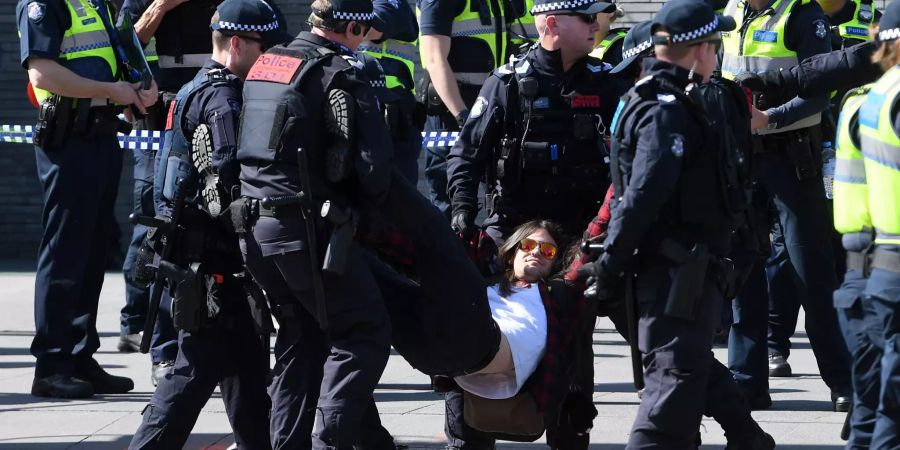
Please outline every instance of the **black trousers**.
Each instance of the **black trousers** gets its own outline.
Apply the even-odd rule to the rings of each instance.
[[[280,326],[275,349],[276,360],[270,392],[272,396],[273,410],[271,429],[272,443],[274,448],[302,448],[309,438],[310,411],[315,410],[315,428],[312,434],[312,449],[341,448],[364,444],[364,425],[374,406],[372,394],[385,367],[390,349],[390,326],[381,295],[358,247],[350,249],[345,275],[341,277],[323,275],[329,327],[323,331],[313,316],[316,311],[316,299],[312,292],[310,263],[304,223],[301,218],[280,219],[260,216],[241,242],[248,269],[268,294],[270,301],[278,305]],[[312,399],[315,384],[319,384],[317,401]]]
[[[267,429],[269,412],[271,405],[266,389],[269,362],[268,339],[262,339],[255,331],[247,310],[245,314],[235,314],[234,329],[220,327],[205,329],[195,333],[179,331],[177,359],[173,371],[161,380],[149,403],[143,411],[143,419],[130,444],[130,449],[171,449],[183,447],[202,409],[218,383],[236,442],[241,449],[271,449]]]

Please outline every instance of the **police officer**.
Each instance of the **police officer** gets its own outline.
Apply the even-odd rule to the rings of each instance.
[[[178,90],[195,76],[198,70],[209,59],[212,49],[208,33],[210,20],[221,0],[124,0],[121,14],[130,16],[138,36],[147,47],[147,51],[156,61],[161,105],[139,123],[138,128],[162,130],[169,104]],[[159,379],[172,369],[177,353],[177,334],[167,309],[163,307],[158,315],[150,350],[152,366],[151,371],[151,380],[155,386]],[[134,328],[131,324],[138,321],[133,316],[143,316],[142,306],[149,303],[149,290],[136,285],[131,279],[139,246],[147,232],[145,226],[137,225],[134,229],[131,243],[123,270],[126,280],[126,306],[123,310],[123,320],[127,332],[122,340],[124,345]],[[153,200],[150,191],[156,155],[151,151],[139,151],[135,150],[135,214],[153,215]]]
[[[719,393],[729,393],[731,398],[740,395],[727,371],[715,371],[711,349],[714,330],[719,321],[723,300],[723,280],[728,277],[729,265],[722,258],[728,253],[735,212],[747,207],[720,187],[735,175],[729,165],[716,162],[730,159],[724,136],[708,124],[698,87],[715,69],[719,32],[735,29],[733,19],[716,15],[711,7],[699,0],[673,0],[664,5],[652,22],[656,57],[644,59],[645,77],[625,98],[615,121],[611,168],[616,193],[604,256],[580,270],[597,291],[598,301],[610,298],[624,271],[635,271],[635,292],[639,313],[639,345],[643,355],[646,389],[626,448],[693,448],[706,400]],[[753,422],[745,404],[735,403],[720,412],[729,424],[729,448],[774,448],[774,441]]]
[[[900,372],[900,357],[898,353],[897,294],[900,283],[900,233],[897,190],[899,176],[895,157],[900,153],[900,116],[897,105],[900,98],[900,2],[894,1],[888,5],[881,20],[876,37],[879,47],[873,59],[887,72],[872,87],[859,112],[859,130],[872,223],[875,231],[875,247],[872,264],[873,269],[866,285],[863,298],[868,335],[874,344],[882,349],[880,377],[881,384],[877,414],[871,441],[871,448],[897,448],[900,444],[900,411],[897,377]]]
[[[30,350],[37,359],[32,394],[45,397],[86,398],[94,394],[125,393],[133,388],[132,380],[107,374],[92,357],[100,344],[95,324],[108,247],[109,221],[105,220],[115,201],[122,161],[122,152],[115,137],[118,130],[128,131],[117,116],[123,110],[119,105],[131,105],[142,112],[156,101],[156,84],[141,90],[142,84],[123,81],[122,40],[128,37],[115,32],[111,5],[106,2],[21,0],[16,9],[22,61],[41,107],[41,114],[35,133],[37,167],[44,193],[43,234],[39,252],[35,290],[35,336]],[[82,42],[96,43],[86,50]],[[143,62],[131,61],[136,66]]]
[[[173,371],[161,380],[143,414],[143,421],[133,437],[130,448],[182,448],[202,409],[219,384],[238,447],[250,449],[269,449],[268,416],[271,405],[265,389],[268,370],[268,333],[264,316],[257,325],[252,321],[251,308],[263,308],[265,301],[244,275],[237,238],[224,222],[230,218],[223,206],[229,204],[232,193],[239,192],[239,168],[235,163],[237,148],[236,135],[242,101],[241,82],[265,48],[291,39],[273,6],[262,0],[225,0],[218,7],[211,21],[213,53],[194,78],[176,94],[156,180],[161,186],[159,211],[179,220],[182,229],[172,261],[187,276],[179,281],[170,279],[173,285],[176,323],[179,327],[178,353]],[[194,292],[187,286],[197,282],[201,286]],[[253,304],[247,303],[250,292],[256,293]],[[174,187],[182,179],[189,180],[185,186]],[[192,313],[200,315],[194,321],[189,318]]]
[[[275,346],[276,363],[269,391],[273,404],[270,432],[274,448],[300,448],[310,435],[303,420],[315,414],[315,427],[312,437],[312,448],[376,446],[362,429],[366,415],[377,414],[371,396],[388,359],[390,335],[387,314],[375,282],[356,243],[340,238],[352,223],[316,218],[324,202],[341,213],[365,205],[376,205],[389,188],[392,142],[368,80],[361,73],[362,65],[352,53],[364,41],[374,15],[371,2],[364,0],[315,0],[310,17],[311,32],[301,32],[290,44],[273,48],[257,61],[246,80],[238,157],[243,200],[233,207],[246,222],[235,228],[245,230],[242,243],[247,267],[269,295],[274,314],[280,325]],[[343,267],[322,268],[328,230],[345,246]],[[306,395],[312,384],[318,384],[322,384],[317,402]],[[321,354],[328,356],[323,367]],[[328,251],[337,251],[337,244]]]
[[[482,85],[494,69],[504,64],[507,55],[506,6],[504,0],[418,0],[417,4],[420,29],[420,51],[422,66],[426,72],[419,94],[426,106],[427,114],[424,130],[427,136],[432,132],[452,132],[460,129],[474,106],[475,100]],[[451,148],[444,146],[426,146],[425,173],[431,202],[450,218],[450,200],[447,193],[447,167],[446,158]]]
[[[415,99],[414,67],[417,59],[417,48],[418,26],[414,13],[407,3],[389,0],[379,0],[374,2],[374,19],[366,41],[360,45],[359,50],[377,59],[385,74],[386,92],[380,98],[384,105],[386,118],[394,143],[394,161],[401,172],[414,186],[418,179],[418,159],[421,148],[421,119]]]
[[[611,13],[598,14],[598,23],[600,28],[595,35],[594,48],[590,55],[614,66],[620,63],[623,59],[622,55],[624,39],[630,29],[626,27],[610,28],[613,22],[624,15],[624,10],[617,8]]]
[[[756,95],[752,125],[756,129],[753,142],[758,183],[775,204],[777,215],[773,229],[774,252],[768,264],[769,289],[775,323],[770,323],[768,370],[773,374],[790,374],[786,359],[795,302],[801,301],[807,313],[807,329],[823,378],[831,389],[835,408],[846,411],[850,400],[849,356],[842,339],[832,331],[837,328],[837,318],[829,300],[835,284],[833,259],[829,243],[823,184],[818,176],[819,144],[810,134],[811,128],[819,125],[821,112],[828,104],[827,96],[804,99],[777,98],[767,93]],[[724,35],[724,51],[721,69],[726,79],[747,71],[756,72],[789,67],[810,56],[830,50],[826,18],[818,5],[794,0],[732,0],[725,11],[741,24],[738,30]],[[753,344],[734,351],[729,360],[741,361],[734,375],[749,398],[768,396],[765,351],[760,348],[766,328],[767,310],[763,299],[740,294],[734,305],[735,321],[746,334],[744,341]],[[762,283],[763,276],[751,276],[749,283]],[[765,293],[765,286],[758,286],[750,292]]]

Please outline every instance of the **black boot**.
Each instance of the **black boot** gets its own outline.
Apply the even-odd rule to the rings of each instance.
[[[72,398],[79,399],[92,397],[94,393],[92,385],[86,381],[66,375],[57,374],[46,377],[35,378],[32,385],[31,394],[38,397],[63,398]]]
[[[93,388],[94,393],[101,394],[122,394],[131,391],[134,387],[133,381],[129,378],[112,375],[103,370],[95,360],[92,358],[86,362],[79,364],[75,376],[89,383]]]

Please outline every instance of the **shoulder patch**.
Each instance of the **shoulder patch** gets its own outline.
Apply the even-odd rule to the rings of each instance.
[[[672,138],[671,151],[675,157],[680,158],[684,155],[684,137],[679,134],[672,134]]]
[[[349,55],[341,55],[342,58],[346,61],[353,67],[358,70],[363,70],[365,66],[365,64],[361,61],[354,57]]]
[[[46,10],[46,5],[47,4],[35,1],[28,4],[27,13],[29,20],[36,23],[41,21],[44,18]]]
[[[488,104],[487,100],[483,96],[479,96],[476,100],[472,107],[470,111],[469,117],[474,119],[480,117],[485,111]]]
[[[817,38],[824,39],[827,35],[827,26],[824,19],[819,19],[814,22],[815,28],[815,34]]]
[[[268,54],[264,54],[259,57],[250,70],[246,79],[248,81],[264,81],[285,84],[289,84],[304,62],[301,58],[280,55]]]
[[[598,73],[610,70],[613,68],[610,64],[601,62],[600,64],[596,65],[590,64],[586,64],[587,69],[591,72],[594,73]]]

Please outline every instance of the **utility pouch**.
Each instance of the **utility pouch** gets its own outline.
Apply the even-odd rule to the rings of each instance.
[[[199,263],[194,263],[188,268],[181,268],[167,261],[161,261],[158,269],[163,276],[169,280],[172,297],[172,320],[176,329],[188,331],[197,331],[201,324],[203,305],[206,303],[204,293],[205,284],[202,276],[198,273]]]
[[[251,212],[252,200],[247,197],[239,197],[238,199],[233,201],[229,206],[229,210],[232,227],[235,233],[239,234],[243,234],[250,231]]]
[[[803,181],[816,177],[818,173],[817,166],[810,143],[810,138],[804,134],[798,133],[780,143],[783,147],[788,158],[794,166],[798,180]]]
[[[500,145],[500,156],[497,161],[496,174],[497,179],[503,180],[504,179],[515,170],[514,163],[511,159],[514,154],[515,154],[518,143],[517,139],[505,135],[501,140]]]
[[[707,245],[698,243],[685,255],[676,255],[673,259],[673,252],[666,251],[666,242],[672,241],[664,241],[660,253],[679,264],[676,268],[665,307],[665,315],[686,320],[695,320],[697,313],[698,304],[702,294],[710,257]],[[678,261],[677,256],[684,256],[684,260]]]
[[[333,225],[333,230],[330,237],[322,267],[323,271],[339,276],[344,274],[346,262],[355,233],[356,223],[356,219],[352,210],[348,208],[342,207],[330,201],[325,201],[322,206],[320,213],[329,223]]]
[[[234,275],[236,280],[241,283],[245,293],[254,327],[258,335],[263,336],[270,336],[275,330],[271,312],[265,294],[252,277],[246,272],[242,272]]]
[[[55,134],[64,134],[65,130],[56,128],[56,119],[60,97],[53,95],[40,104],[38,121],[33,132],[33,141],[35,145],[46,150],[52,147],[53,140]]]
[[[576,140],[589,140],[594,139],[597,135],[597,127],[593,115],[581,114],[575,114],[573,122],[573,135]]]
[[[525,165],[534,164],[548,164],[553,160],[557,160],[557,145],[545,142],[523,142],[522,146],[523,154],[523,161]]]
[[[425,92],[425,103],[427,115],[432,115],[437,116],[445,113],[449,113],[449,111],[444,104],[443,101],[438,94],[434,86],[429,80]]]

